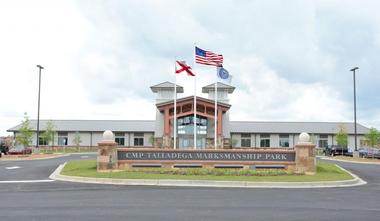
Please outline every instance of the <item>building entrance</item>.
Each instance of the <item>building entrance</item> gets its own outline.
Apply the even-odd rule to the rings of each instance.
[[[178,148],[181,149],[193,149],[194,147],[194,125],[193,116],[186,116],[177,119]],[[208,122],[207,118],[199,116],[197,116],[196,121],[196,126],[197,140],[196,149],[205,149],[206,147],[206,142],[207,132]]]
[[[178,141],[178,148],[181,149],[193,149],[194,147],[194,140],[193,136],[189,137],[183,136],[179,136]],[[206,147],[206,138],[205,136],[201,137],[200,138],[198,134],[197,139],[197,149],[205,149]]]

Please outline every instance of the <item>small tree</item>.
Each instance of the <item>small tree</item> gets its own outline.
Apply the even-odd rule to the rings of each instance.
[[[380,144],[380,132],[375,128],[371,128],[368,134],[365,135],[366,140],[367,144],[373,148],[377,145]]]
[[[79,132],[77,131],[75,134],[73,141],[73,142],[76,146],[78,150],[79,153],[80,151],[80,143],[82,142],[81,137]]]
[[[43,134],[42,133],[42,138],[46,141],[49,146],[49,143],[52,147],[54,144],[54,138],[56,134],[55,127],[52,121],[50,119],[47,123],[46,129],[45,130]]]
[[[4,142],[5,146],[9,147],[12,146],[13,142],[13,140],[14,140],[12,136],[7,136],[4,140]]]
[[[30,146],[32,139],[33,134],[32,129],[30,125],[29,116],[28,118],[26,111],[24,114],[24,119],[22,122],[21,127],[16,135],[16,141],[17,143],[22,145],[25,147],[26,147]]]
[[[375,146],[376,145],[380,143],[380,135],[379,131],[376,130],[378,129],[372,128],[371,128],[368,134],[365,135],[366,142],[370,147],[374,148]],[[374,158],[375,152],[374,154],[374,150],[372,150],[372,158]]]
[[[339,125],[339,131],[336,135],[336,140],[338,145],[342,147],[347,147],[348,141],[348,135],[346,130],[342,124],[340,127]]]

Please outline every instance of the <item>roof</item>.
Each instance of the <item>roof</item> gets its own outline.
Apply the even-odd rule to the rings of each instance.
[[[110,130],[116,132],[120,131],[121,132],[125,131],[138,132],[154,132],[155,128],[154,123],[155,125],[155,120],[52,120],[56,131],[85,131],[102,132],[106,130]],[[46,127],[48,120],[40,120],[40,130],[43,131]],[[30,120],[30,125],[32,130],[36,131],[37,125],[37,120]],[[7,130],[9,132],[18,131],[22,124],[16,126]]]
[[[174,86],[175,84],[168,81],[162,83],[155,85],[154,85],[150,87],[152,91],[152,92],[156,93],[159,91],[157,90],[164,89],[173,89],[174,91]],[[177,84],[177,93],[182,93],[184,92],[183,87]]]
[[[206,102],[215,104],[214,100],[209,99],[197,96],[196,98],[197,100]],[[180,98],[176,100],[177,103],[188,100],[194,100],[194,96],[188,96],[186,97]],[[174,100],[168,100],[170,101],[160,102],[162,103],[157,103],[156,106],[159,107],[170,104],[174,103]],[[232,105],[225,103],[217,101],[218,105],[223,106],[228,108],[232,107],[230,106]]]
[[[342,125],[347,130],[348,134],[354,134],[354,123],[328,122],[283,122],[237,121],[230,121],[230,129],[231,133],[287,133],[285,134],[292,133],[297,134],[302,132],[306,132],[312,134],[336,134],[339,130],[339,126]],[[110,130],[116,132],[155,132],[155,120],[52,120],[56,131],[85,131],[102,132],[106,130]],[[360,124],[357,124],[357,134],[368,134],[369,129]],[[46,127],[48,120],[40,120],[40,128],[42,132]],[[7,130],[9,132],[18,131],[22,124],[20,124]],[[36,120],[30,120],[30,124],[34,132],[36,129]]]
[[[233,92],[235,88],[235,87],[219,82],[217,82],[217,89],[227,89],[228,93],[233,93]],[[203,87],[202,88],[202,93],[207,93],[211,91],[214,91],[215,89],[215,85],[214,83]]]
[[[336,134],[340,130],[340,126],[342,126],[346,129],[348,134],[354,134],[354,123],[340,122],[270,122],[248,121],[230,121],[230,129],[231,133],[287,133],[293,133],[297,134],[299,133],[306,132],[312,134]],[[369,132],[369,128],[362,126],[364,125],[357,124],[357,134],[365,134]]]

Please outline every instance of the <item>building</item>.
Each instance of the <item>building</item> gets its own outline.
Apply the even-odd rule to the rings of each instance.
[[[207,98],[197,96],[196,118],[197,142],[196,149],[214,148],[214,130],[217,130],[217,148],[222,148],[291,147],[298,142],[298,135],[302,132],[308,132],[311,136],[312,141],[320,147],[336,144],[335,137],[336,133],[343,127],[349,135],[348,143],[349,147],[354,147],[354,124],[338,122],[271,122],[249,121],[230,121],[229,114],[230,105],[228,95],[234,92],[235,87],[218,82],[217,87],[217,126],[214,125],[215,107],[214,97],[216,92],[214,84],[208,85],[202,88],[202,93],[205,93]],[[138,147],[142,146],[146,147],[173,148],[174,102],[174,83],[164,82],[150,87],[152,92],[156,94],[156,120],[52,120],[57,132],[54,144],[60,146],[73,145],[74,136],[78,131],[82,141],[81,146],[95,146],[102,138],[102,133],[106,130],[112,130],[115,134],[115,141],[122,146]],[[181,149],[194,148],[193,126],[194,104],[194,96],[177,98],[177,147]],[[365,134],[369,132],[369,128],[357,124],[358,144],[363,139]],[[7,130],[16,136],[21,124]],[[46,126],[48,120],[40,120],[41,134]],[[36,121],[31,119],[31,127],[36,131]],[[183,87],[177,85],[177,93],[183,93]],[[47,143],[40,137],[39,145],[43,145]],[[36,136],[33,136],[32,145],[36,145]]]

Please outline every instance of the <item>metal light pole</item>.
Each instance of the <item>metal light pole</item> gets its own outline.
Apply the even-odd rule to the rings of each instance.
[[[356,80],[355,71],[360,68],[356,67],[355,67],[350,70],[351,71],[353,72],[353,78],[354,94],[354,128],[355,144],[355,152],[357,152],[357,128],[356,111]]]
[[[37,65],[37,66],[39,69],[39,82],[38,99],[38,108],[37,125],[37,135],[36,146],[38,152],[39,142],[39,122],[40,106],[40,97],[41,81],[41,70],[44,69],[41,65]]]

